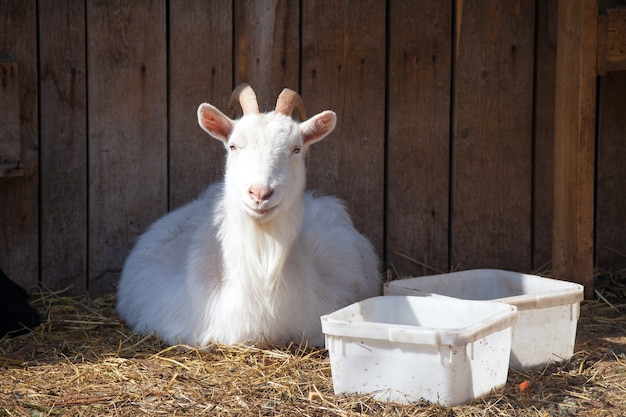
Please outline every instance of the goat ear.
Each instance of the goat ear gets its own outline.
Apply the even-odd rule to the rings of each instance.
[[[310,145],[321,140],[334,130],[336,123],[336,114],[333,112],[328,110],[314,116],[300,124],[300,129],[303,139],[304,145]]]
[[[208,133],[215,138],[224,141],[222,142],[227,142],[233,129],[235,122],[229,118],[213,106],[207,103],[204,103],[199,106],[197,113],[199,125]]]

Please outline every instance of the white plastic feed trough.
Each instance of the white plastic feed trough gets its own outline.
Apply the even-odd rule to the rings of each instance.
[[[465,271],[398,280],[386,283],[384,287],[384,295],[401,295],[428,296],[436,298],[449,297],[468,300],[484,300],[505,302],[517,307],[518,315],[513,337],[511,359],[511,366],[520,369],[541,367],[551,362],[559,362],[570,358],[573,354],[577,324],[580,312],[580,302],[583,298],[583,286],[574,283],[541,277],[534,275],[494,269],[477,269]]]
[[[334,393],[351,393],[372,394],[376,399],[409,402],[422,399],[448,406],[453,406],[470,401],[504,385],[507,378],[513,326],[517,308],[506,303],[471,301],[441,298],[400,296],[381,296],[358,302],[321,318],[331,365]]]

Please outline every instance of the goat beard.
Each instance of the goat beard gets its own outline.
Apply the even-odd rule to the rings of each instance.
[[[276,294],[280,286],[284,267],[290,251],[300,231],[304,209],[303,201],[289,208],[285,213],[277,213],[261,223],[244,211],[221,211],[222,215],[218,225],[218,238],[221,244],[226,275],[239,281],[240,285],[248,291],[257,304],[263,307],[267,313],[273,315],[277,312],[275,306]]]

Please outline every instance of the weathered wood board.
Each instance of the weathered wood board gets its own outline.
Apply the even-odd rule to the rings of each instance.
[[[596,227],[595,245],[596,264],[601,265],[611,265],[615,267],[623,266],[626,262],[626,219],[624,215],[626,209],[626,71],[608,73],[600,79],[599,92],[600,98],[598,120],[597,188],[595,209],[597,222]]]
[[[283,88],[287,87],[295,90],[299,90],[299,47],[300,43],[299,22],[300,11],[299,2],[274,0],[259,1],[245,0],[236,0],[234,22],[235,78],[236,84],[243,82],[250,84],[256,92],[258,102],[261,111],[273,111],[277,96]]]
[[[554,71],[556,55],[557,0],[538,0],[536,5],[538,9],[537,18],[534,83],[534,119],[533,134],[532,209],[532,269],[536,270],[545,271],[549,268],[552,254],[552,231],[554,151],[554,113],[555,75]]]
[[[233,83],[232,76],[233,47],[231,38],[233,5],[231,0],[210,1],[196,0],[170,2],[169,15],[168,100],[169,172],[169,208],[174,209],[192,200],[213,181],[222,177],[224,166],[224,147],[222,143],[208,136],[198,125],[196,113],[198,106],[204,102],[208,102],[225,111]]]
[[[0,177],[19,176],[23,175],[23,171],[21,157],[20,122],[20,94],[19,71],[17,62],[0,62],[0,132],[3,132],[0,136]]]
[[[166,11],[165,2],[156,0],[137,2],[131,0],[113,3],[107,1],[87,0],[88,34],[88,62],[89,80],[88,84],[89,178],[89,289],[94,292],[111,291],[118,279],[124,260],[139,234],[145,231],[149,224],[167,211],[167,122]]]
[[[308,181],[310,188],[345,199],[356,225],[374,244],[378,253],[382,254],[383,238],[385,125],[385,33],[386,11],[385,2],[380,0],[358,1],[304,1],[302,13],[302,95],[311,115],[327,109],[335,111],[338,116],[337,126],[330,136],[312,148],[308,169]]]
[[[26,287],[31,288],[38,285],[40,275],[39,266],[39,178],[38,153],[39,145],[38,130],[37,31],[36,2],[32,0],[18,1],[0,0],[0,58],[16,63],[19,70],[19,139],[21,146],[21,165],[23,172],[22,176],[0,177],[0,267],[9,277]]]
[[[560,279],[574,281],[585,285],[585,297],[593,297],[593,275],[594,183],[596,100],[596,74],[598,10],[598,0],[584,0],[584,1],[560,4],[558,13],[559,25],[569,29],[558,32],[557,45],[556,70],[558,74],[555,85],[554,207],[552,272]]]
[[[386,166],[387,170],[386,193],[386,261],[398,274],[405,275],[427,274],[448,269],[450,173],[450,124],[451,102],[451,53],[453,29],[453,13],[452,2],[439,2],[435,3],[405,1],[390,3],[389,64]]]
[[[525,271],[531,264],[532,113],[533,93],[534,36],[534,6],[532,2],[491,0],[487,2],[469,2],[457,1],[456,18],[456,43],[454,52],[453,131],[451,247],[451,267],[466,269],[481,266]]]
[[[86,91],[87,87],[85,23],[85,3],[69,0],[40,0],[39,4],[40,58],[40,135],[41,227],[41,281],[45,287],[55,291],[69,288],[70,293],[78,294],[86,292],[87,260],[88,241],[87,236],[88,191],[87,186],[88,173],[87,148],[87,114]]]

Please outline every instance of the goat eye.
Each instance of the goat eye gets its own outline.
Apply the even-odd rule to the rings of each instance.
[[[295,154],[299,154],[301,152],[301,148],[299,147],[294,147],[292,151]]]
[[[237,148],[234,144],[230,144],[229,146],[229,150],[231,151],[235,151]]]

